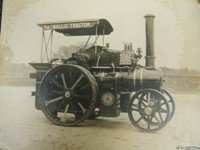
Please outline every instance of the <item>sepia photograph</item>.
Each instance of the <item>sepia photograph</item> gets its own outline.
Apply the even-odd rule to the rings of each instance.
[[[200,150],[200,122],[199,118],[200,112],[200,50],[200,0],[93,0],[12,0],[1,0],[0,61],[0,150],[113,150]]]

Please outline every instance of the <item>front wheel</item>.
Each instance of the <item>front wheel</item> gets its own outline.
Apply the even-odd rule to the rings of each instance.
[[[152,89],[145,89],[136,93],[131,99],[128,106],[128,115],[131,122],[135,127],[141,131],[146,132],[154,132],[158,131],[164,127],[167,123],[169,119],[170,115],[170,109],[167,101],[163,94],[156,90]]]
[[[162,91],[163,95],[166,99],[168,102],[170,110],[170,116],[169,121],[173,118],[175,111],[175,103],[173,98],[168,91],[167,91],[163,89]]]

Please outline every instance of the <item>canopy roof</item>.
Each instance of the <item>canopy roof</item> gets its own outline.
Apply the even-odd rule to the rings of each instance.
[[[77,36],[92,35],[96,35],[96,25],[97,27],[97,35],[106,35],[110,34],[113,30],[113,29],[110,23],[105,19],[89,19],[85,20],[78,20],[68,21],[56,22],[40,23],[37,25],[43,28],[43,30],[54,30],[57,32],[62,33],[67,36]]]

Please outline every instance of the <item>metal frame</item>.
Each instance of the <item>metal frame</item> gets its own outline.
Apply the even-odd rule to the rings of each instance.
[[[49,62],[50,62],[50,61],[52,57],[52,53],[53,39],[53,31],[52,29],[48,37],[46,38],[46,35],[44,29],[43,29],[42,33],[42,37],[41,52],[41,61],[42,63],[45,62],[45,57],[46,59],[46,61]],[[48,41],[47,39],[48,38]]]
[[[42,31],[42,37],[41,52],[41,60],[42,64],[44,62],[50,62],[50,61],[52,58],[52,54],[53,38],[53,30],[54,32],[53,28],[52,31],[51,29],[49,35],[46,35],[45,30],[44,28]],[[98,35],[98,27],[99,21],[96,26],[95,36],[95,40],[93,44],[94,46],[95,44],[95,56],[97,53],[97,41],[100,35]],[[87,45],[92,35],[90,35],[83,49],[83,53],[84,52]],[[102,45],[104,48],[104,42],[105,28],[103,30]]]

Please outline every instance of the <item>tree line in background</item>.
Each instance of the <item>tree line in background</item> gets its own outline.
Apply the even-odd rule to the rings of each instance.
[[[4,44],[1,44],[0,47],[0,78],[12,78],[16,77],[17,78],[21,77],[24,78],[28,78],[30,73],[30,72],[34,72],[34,70],[29,64],[19,63],[12,63],[12,59],[14,58],[14,55],[11,49],[8,45]],[[72,56],[72,53],[74,53],[81,49],[81,48],[85,47],[85,42],[80,42],[75,45],[65,46],[61,46],[59,47],[59,51],[54,53],[53,56],[53,58],[64,58],[66,59]],[[87,47],[92,45],[90,44],[90,42]]]
[[[19,63],[10,63],[3,66],[7,68],[5,68],[2,70],[1,71],[0,77],[3,78],[8,78],[21,77],[28,78],[30,73],[31,72],[35,72],[35,71],[29,64]],[[200,77],[200,71],[192,69],[185,68],[181,69],[177,69],[164,67],[159,68],[162,70],[163,74],[163,75],[174,76],[195,76],[193,77],[198,76]]]

